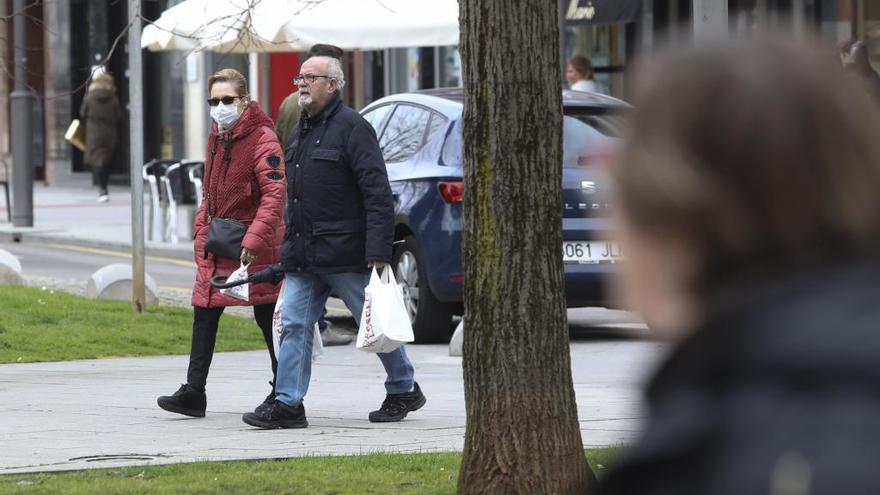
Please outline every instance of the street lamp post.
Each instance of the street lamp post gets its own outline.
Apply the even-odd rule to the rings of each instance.
[[[26,6],[26,0],[15,0],[13,5],[15,14],[13,23],[14,35],[14,89],[10,95],[12,152],[13,156],[12,197],[12,219],[14,227],[33,227],[33,192],[34,170],[32,161],[33,131],[32,125],[33,95],[27,84],[27,19],[24,13]]]
[[[128,32],[128,70],[130,138],[131,221],[132,231],[132,301],[135,312],[143,312],[146,306],[145,287],[145,268],[143,183],[141,175],[141,163],[143,159],[143,113],[142,63],[141,35],[141,0],[129,0],[128,11],[131,18],[131,25]]]

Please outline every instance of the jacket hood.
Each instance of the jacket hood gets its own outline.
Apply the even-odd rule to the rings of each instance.
[[[100,101],[102,102],[110,100],[115,96],[115,92],[112,89],[102,86],[98,87],[94,87],[90,88],[88,96],[89,97],[94,100]]]
[[[231,129],[223,134],[231,141],[235,141],[248,135],[259,127],[268,127],[274,129],[274,124],[270,117],[261,109],[259,103],[252,100],[242,113],[237,121]],[[212,122],[211,137],[220,133],[216,122]]]

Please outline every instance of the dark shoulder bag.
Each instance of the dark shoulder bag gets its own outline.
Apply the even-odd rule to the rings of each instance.
[[[247,225],[240,221],[229,218],[215,218],[213,212],[211,197],[206,187],[205,196],[209,223],[209,229],[205,246],[206,255],[209,252],[217,256],[232,259],[239,259],[241,254],[241,244],[247,229]]]

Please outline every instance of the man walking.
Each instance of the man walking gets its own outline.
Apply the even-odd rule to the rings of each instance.
[[[282,304],[283,330],[280,347],[275,400],[268,406],[243,415],[244,423],[261,428],[304,428],[308,425],[303,404],[310,380],[313,328],[331,291],[338,295],[358,321],[363,309],[364,291],[369,279],[369,268],[390,269],[393,234],[393,201],[385,167],[374,130],[368,122],[341,102],[339,94],[345,83],[341,64],[333,57],[318,56],[307,59],[295,81],[299,88],[299,101],[303,113],[287,144],[285,158],[288,184],[287,226],[281,255],[286,284]],[[379,409],[368,414],[370,422],[396,422],[423,406],[426,400],[414,378],[414,371],[404,347],[378,356],[386,371],[386,397]]]
[[[276,133],[283,148],[285,148],[293,130],[298,123],[301,110],[299,104],[299,91],[298,89],[283,100],[279,108],[278,116],[275,127]],[[333,328],[326,319],[326,307],[318,321],[323,346],[347,345],[353,340],[353,336],[341,332]],[[315,44],[308,50],[308,57],[321,56],[334,57],[342,62],[343,50],[337,46],[326,44]]]

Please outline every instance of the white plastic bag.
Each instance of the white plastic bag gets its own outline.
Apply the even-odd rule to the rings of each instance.
[[[272,328],[273,343],[276,359],[280,354],[280,349],[281,337],[283,330],[283,325],[281,317],[283,297],[286,283],[283,282],[276,303],[273,315]],[[314,333],[312,355],[312,362],[324,353],[323,344],[321,337],[319,327],[316,321],[314,328]]]
[[[249,299],[249,283],[245,283],[234,287],[220,289],[220,292],[229,296],[246,301]],[[239,269],[235,270],[227,279],[227,283],[248,279],[248,264],[242,262]]]
[[[408,313],[404,304],[402,294],[390,266],[384,269],[381,278],[374,267],[368,286],[365,290],[365,301],[360,323],[356,347],[364,352],[383,353],[392,352],[401,345],[414,340],[414,335]]]

